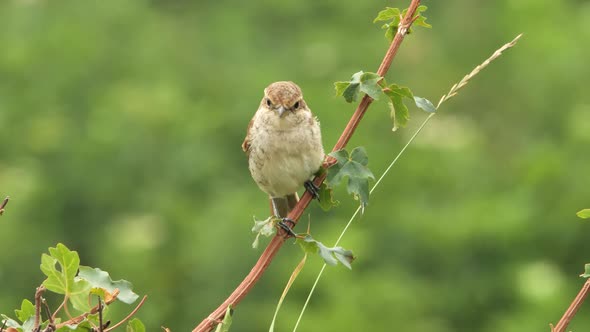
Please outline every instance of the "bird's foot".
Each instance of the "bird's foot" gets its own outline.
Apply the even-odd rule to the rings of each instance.
[[[284,230],[289,237],[297,237],[297,235],[292,229],[292,228],[296,223],[292,219],[286,218],[282,218],[282,220],[277,223],[277,226]],[[291,226],[287,225],[288,222],[289,224],[290,222]]]
[[[312,197],[319,200],[319,191],[320,189],[313,181],[309,180],[304,183],[305,190],[306,189],[312,196]]]

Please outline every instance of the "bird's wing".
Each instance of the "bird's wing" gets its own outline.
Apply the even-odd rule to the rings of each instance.
[[[242,144],[242,149],[249,157],[250,142],[251,138],[250,137],[250,130],[253,124],[254,118],[252,118],[252,119],[249,123],[247,130],[246,136]]]

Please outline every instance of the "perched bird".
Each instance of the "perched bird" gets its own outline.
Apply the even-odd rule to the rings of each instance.
[[[298,201],[297,190],[303,186],[317,198],[318,188],[310,181],[312,177],[320,168],[324,158],[324,154],[319,123],[310,110],[303,98],[302,91],[295,83],[288,81],[281,81],[270,84],[264,91],[264,96],[257,111],[248,126],[246,137],[241,147],[248,156],[249,169],[254,180],[262,191],[266,192],[270,196],[274,213],[278,218],[285,218]]]

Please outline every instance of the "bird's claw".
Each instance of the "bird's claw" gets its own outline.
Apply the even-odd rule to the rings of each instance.
[[[313,181],[309,180],[304,183],[305,190],[306,189],[312,196],[312,197],[319,200],[319,191],[320,189]]]
[[[292,219],[286,218],[282,218],[282,220],[277,223],[277,226],[284,230],[287,234],[288,236],[293,237],[297,237],[297,235],[292,229],[292,227],[296,224]],[[289,224],[290,222],[291,226],[287,225],[288,222]]]

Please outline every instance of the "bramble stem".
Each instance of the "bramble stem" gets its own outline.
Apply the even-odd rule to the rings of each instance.
[[[590,290],[590,279],[587,279],[583,286],[566,311],[555,327],[550,323],[551,328],[551,332],[565,332],[571,320],[575,315],[578,310],[583,303],[588,294]]]

